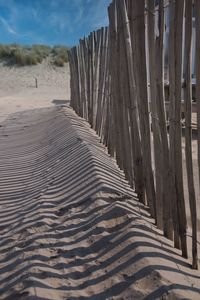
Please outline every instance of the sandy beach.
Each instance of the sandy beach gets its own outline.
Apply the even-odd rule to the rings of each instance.
[[[44,63],[33,66],[23,66],[25,67],[7,66],[1,62],[0,65],[0,121],[6,118],[10,114],[19,111],[30,109],[53,106],[54,105],[53,100],[69,100],[70,96],[70,81],[69,66],[67,63],[63,68],[56,67],[50,63],[49,58],[48,58],[42,62]],[[35,79],[37,77],[38,87],[36,89]]]
[[[200,272],[190,269],[191,258],[185,261],[180,255],[180,251],[173,248],[172,242],[164,238],[149,215],[148,209],[139,204],[136,194],[130,189],[123,173],[109,155],[96,134],[84,120],[76,115],[68,105],[70,97],[70,77],[68,64],[63,68],[51,66],[47,58],[41,65],[19,68],[0,65],[0,220],[0,299],[50,299],[78,299],[96,300],[111,299],[143,299],[147,300],[160,299],[200,299]],[[35,87],[35,77],[38,81],[38,88]]]

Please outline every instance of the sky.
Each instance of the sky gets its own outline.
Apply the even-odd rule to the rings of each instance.
[[[72,46],[78,43],[79,39],[84,36],[87,36],[90,32],[108,24],[107,8],[111,1],[112,0],[0,0],[0,43],[16,43],[28,45],[34,44],[63,45]]]

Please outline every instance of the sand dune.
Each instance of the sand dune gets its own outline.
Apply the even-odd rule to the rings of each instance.
[[[183,299],[199,299],[200,272],[192,272],[188,267],[188,263],[178,255],[167,240],[162,237],[155,227],[147,212],[137,201],[137,197],[127,184],[122,173],[113,159],[108,156],[104,147],[99,143],[99,139],[84,121],[69,108],[55,108],[51,107],[20,112],[10,115],[8,119],[2,123],[0,142],[0,227],[1,231],[0,248],[0,299],[158,299]]]
[[[103,299],[200,299],[200,272],[191,270],[189,266],[190,260],[184,260],[178,251],[173,248],[171,242],[164,238],[154,225],[147,209],[138,203],[136,195],[131,190],[114,160],[108,155],[104,146],[100,144],[99,139],[84,120],[78,117],[70,108],[56,106],[65,103],[70,98],[69,87],[69,67],[57,68],[50,65],[47,60],[42,65],[19,68],[0,65],[0,233],[0,299],[52,299],[86,299],[90,300]],[[38,89],[34,85],[34,77],[38,78]]]
[[[23,67],[7,66],[0,62],[0,122],[6,118],[10,113],[14,113],[17,111],[22,111],[28,109],[47,107],[51,106],[53,100],[70,100],[70,78],[69,67],[67,63],[63,68],[56,67],[49,63],[49,57],[43,63],[35,66],[27,66]],[[37,78],[38,84],[38,88],[35,87],[35,78]]]

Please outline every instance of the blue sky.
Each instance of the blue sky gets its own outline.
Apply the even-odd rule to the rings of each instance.
[[[77,44],[78,40],[85,35],[87,35],[92,31],[98,29],[99,27],[107,25],[108,21],[107,12],[107,8],[111,0],[0,0],[0,43],[40,44],[45,44],[52,45],[59,44],[71,46]]]

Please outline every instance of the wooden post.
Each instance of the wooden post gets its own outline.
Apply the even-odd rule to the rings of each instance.
[[[109,135],[110,130],[112,122],[112,114],[108,119],[107,116],[109,115],[110,105],[110,79],[110,73],[109,60],[110,56],[109,37],[109,32],[108,28],[105,28],[105,59],[104,72],[103,87],[102,98],[101,117],[101,122],[99,132],[102,141],[103,141],[105,137]],[[106,130],[106,123],[110,123],[108,125],[107,133]],[[106,137],[106,145],[108,141]]]
[[[169,125],[170,123],[169,130],[170,152],[170,164],[172,172],[172,176],[173,184],[175,187],[175,195],[173,199],[171,200],[174,200],[172,204],[173,221],[174,235],[174,243],[176,248],[180,248],[179,227],[178,211],[177,204],[177,191],[175,181],[175,125],[175,37],[174,39],[175,31],[175,2],[172,0],[170,0],[170,20],[169,43],[169,96],[170,105],[169,118]]]
[[[90,43],[91,59],[90,64],[91,72],[91,77],[90,94],[90,123],[92,127],[94,126],[93,121],[94,123],[94,115],[95,117],[94,108],[94,98],[95,78],[95,67],[94,63],[95,57],[95,39],[94,32],[92,32],[90,36]]]
[[[117,2],[119,3],[123,22],[122,24],[124,33],[124,40],[126,59],[126,66],[128,71],[128,75],[127,79],[129,83],[129,93],[128,102],[130,121],[132,144],[133,163],[134,169],[134,174],[136,191],[141,202],[145,204],[145,190],[143,168],[143,164],[141,146],[141,142],[139,129],[138,118],[137,102],[136,87],[136,81],[134,75],[133,69],[134,67],[133,62],[133,58],[131,38],[127,12],[125,2],[125,0],[121,0]]]
[[[92,93],[92,54],[93,56],[92,51],[91,35],[91,33],[87,39],[88,55],[88,79],[87,83],[88,89],[87,93],[88,107],[88,120],[91,125],[92,121],[92,99],[91,101]]]
[[[147,0],[147,11],[148,21],[147,25],[148,33],[148,41],[149,63],[149,70],[150,86],[151,120],[153,133],[154,155],[155,169],[156,191],[156,205],[157,225],[159,229],[163,229],[163,184],[165,184],[162,179],[163,174],[162,165],[162,161],[163,155],[161,146],[160,133],[159,121],[157,112],[156,93],[156,59],[155,36],[155,0]]]
[[[192,30],[192,0],[186,0],[186,13],[185,36],[185,65],[186,63],[185,72],[185,80],[186,84],[185,93],[185,102],[184,100],[185,108],[185,126],[186,134],[185,132],[186,148],[185,146],[186,159],[187,175],[189,196],[190,208],[191,213],[192,231],[192,254],[193,258],[192,269],[198,269],[197,246],[197,221],[196,200],[194,182],[193,166],[192,157],[192,129],[191,125],[192,103],[192,94],[191,75],[192,77],[191,70],[191,52]]]
[[[132,147],[135,146],[131,144],[131,130],[133,123],[131,125],[129,113],[130,101],[130,90],[129,88],[130,84],[128,70],[128,64],[125,47],[125,43],[123,30],[119,30],[118,35],[118,48],[119,46],[118,55],[119,70],[120,81],[119,79],[120,85],[120,95],[121,109],[120,107],[122,118],[122,122],[121,126],[122,130],[121,132],[122,138],[123,162],[123,169],[125,173],[126,178],[129,182],[132,187],[135,187],[134,180],[134,169],[132,153]],[[119,1],[117,1],[117,17],[119,28],[123,27],[123,22],[121,14],[121,10],[119,5]]]
[[[138,0],[130,0],[130,13],[131,25],[133,52],[133,67],[136,84],[137,99],[140,125],[141,141],[142,153],[144,169],[146,190],[147,199],[151,214],[156,220],[156,196],[155,192],[153,172],[152,168],[151,147],[150,126],[148,97],[147,92],[147,78],[146,61],[145,28],[145,21],[144,17],[145,7],[145,0],[136,1]]]
[[[162,151],[162,163],[163,199],[163,213],[162,211],[163,219],[163,228],[164,234],[168,239],[173,239],[172,209],[172,203],[175,203],[175,187],[170,166],[168,138],[166,122],[165,100],[164,91],[164,27],[165,23],[164,8],[164,0],[161,0],[159,4],[158,17],[158,22],[157,26],[158,30],[158,35],[156,38],[156,49],[155,53],[156,57],[156,105],[157,109],[158,125],[160,129],[160,135]]]
[[[196,62],[196,90],[197,108],[197,119],[198,137],[198,157],[199,175],[199,183],[200,181],[200,55],[199,57],[200,49],[200,1],[196,0],[195,1],[195,14],[196,18],[195,23],[196,21],[196,58],[195,56]]]
[[[195,0],[195,13],[196,17],[195,21],[196,25],[196,58],[195,56],[196,62],[196,90],[197,108],[197,119],[198,137],[198,157],[199,175],[199,184],[200,182],[200,54],[199,56],[200,50],[200,2],[199,0]]]
[[[175,4],[175,18],[176,22],[175,31],[175,37],[174,35],[175,41],[175,154],[174,152],[175,158],[175,180],[177,193],[178,211],[178,216],[180,224],[179,229],[182,253],[183,257],[188,258],[187,249],[186,228],[187,224],[185,206],[184,196],[183,181],[182,156],[182,140],[181,117],[181,100],[182,92],[181,94],[182,88],[182,54],[183,32],[184,6],[184,0],[177,0]]]
[[[184,0],[177,0],[173,3],[171,0],[172,12],[171,32],[170,36],[171,42],[171,49],[173,57],[171,55],[170,72],[170,104],[171,108],[170,113],[170,138],[171,162],[173,167],[177,199],[177,203],[174,203],[173,209],[174,215],[174,221],[175,233],[178,231],[180,237],[181,247],[183,257],[187,257],[186,229],[186,217],[184,197],[183,182],[182,157],[182,145],[181,122],[181,105],[182,73],[182,44],[184,9]],[[175,244],[178,248],[178,238],[179,237],[175,236]],[[179,228],[176,228],[177,220],[179,221]]]
[[[115,1],[109,6],[108,11],[109,18],[110,40],[112,52],[112,57],[110,57],[111,61],[110,67],[111,69],[111,86],[113,117],[113,128],[112,132],[113,134],[112,139],[114,144],[114,148],[116,156],[116,159],[120,167],[122,167],[122,138],[120,134],[120,129],[121,131],[120,124],[121,116],[121,112],[119,108],[120,97],[120,93],[119,89],[120,85],[119,78],[118,52],[118,31],[117,16],[117,12],[116,1]]]

